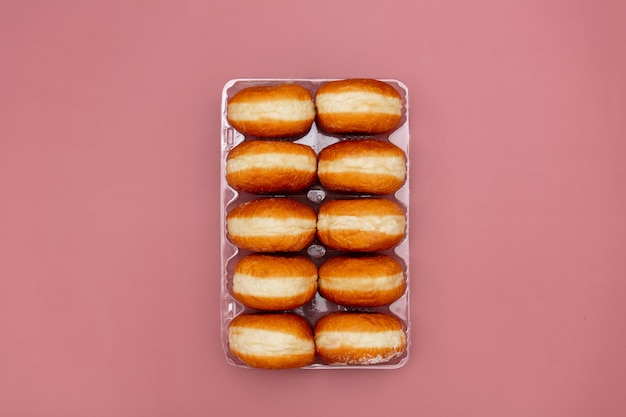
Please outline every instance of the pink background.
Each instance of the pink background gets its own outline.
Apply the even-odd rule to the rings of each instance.
[[[0,5],[0,416],[321,416],[342,414],[364,416],[626,416],[626,145],[626,2],[617,1],[367,1],[323,0],[306,3],[286,1],[187,1],[4,1]],[[239,369],[226,364],[219,339],[219,120],[221,88],[232,77],[344,78],[357,76],[401,79],[411,91],[411,316],[413,339],[410,362],[400,370],[264,371]]]

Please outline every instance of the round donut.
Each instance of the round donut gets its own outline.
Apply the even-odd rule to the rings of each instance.
[[[391,142],[369,139],[360,140],[344,140],[333,144],[321,150],[318,159],[317,175],[322,185],[332,191],[365,193],[370,194],[391,194],[399,190],[404,183],[406,175],[407,161],[404,151]]]
[[[319,319],[314,328],[314,337],[318,356],[327,363],[333,365],[371,365],[387,362],[401,355],[407,348],[407,338],[401,321],[395,317],[381,313],[334,312]]]
[[[330,259],[320,266],[318,283],[320,295],[337,304],[350,307],[372,307],[388,305],[400,298],[404,292],[406,287],[404,273],[402,266],[397,260],[387,255],[379,254],[375,255],[355,256],[337,256]]]
[[[315,107],[311,93],[305,87],[295,84],[284,83],[280,84],[246,87],[235,94],[227,101],[227,119],[231,126],[245,135],[260,137],[277,138],[295,137],[305,134],[311,127],[315,119]]]
[[[404,237],[406,226],[406,215],[400,206],[393,201],[381,198],[360,198],[356,199],[331,200],[321,204],[317,217],[317,235],[320,241],[326,246],[337,250],[363,252],[371,252],[390,249],[400,243]]]
[[[309,146],[297,143],[272,140],[252,140],[242,142],[231,150],[227,156],[225,177],[228,184],[237,190],[258,194],[281,193],[293,193],[301,191],[310,186],[316,180],[317,158],[314,150]]]
[[[235,266],[232,281],[233,285],[232,289],[234,297],[247,307],[260,310],[291,310],[308,303],[315,295],[317,288],[317,268],[313,262],[304,256],[295,256],[291,257],[265,254],[252,254],[241,258]]]
[[[315,359],[315,350],[314,339],[311,326],[307,320],[297,314],[289,313],[274,314],[269,312],[264,314],[245,314],[235,317],[228,326],[228,342],[230,351],[244,363],[254,368],[275,369],[295,368],[310,365]]]
[[[374,79],[347,79],[328,82],[319,87],[315,96],[315,102],[317,109],[317,123],[320,128],[331,133],[364,133],[371,134],[386,133],[394,130],[401,121],[402,111],[402,97],[390,84]]]
[[[231,210],[226,216],[226,227],[228,236],[232,243],[237,247],[255,252],[290,252],[302,250],[314,240],[316,231],[316,215],[313,209],[304,204],[289,198],[279,197],[268,197],[242,203]]]

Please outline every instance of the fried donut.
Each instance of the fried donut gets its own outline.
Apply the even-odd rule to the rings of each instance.
[[[240,248],[256,252],[285,252],[298,251],[303,249],[314,240],[316,231],[316,215],[313,209],[308,206],[293,199],[277,197],[269,197],[242,203],[231,210],[226,216],[226,225],[228,237],[234,245]]]
[[[310,146],[296,143],[272,140],[251,140],[240,143],[228,153],[226,164],[226,182],[236,190],[258,194],[281,193],[293,193],[301,191],[310,186],[316,179],[317,160],[316,154]]]
[[[335,312],[320,318],[314,326],[314,335],[317,353],[319,357],[329,364],[334,365],[371,365],[387,362],[400,355],[407,349],[407,338],[401,321],[393,316],[381,313],[367,313]]]
[[[289,313],[279,314],[243,314],[236,317],[231,321],[228,327],[228,342],[230,351],[238,358],[248,365],[255,368],[274,369],[296,368],[310,365],[315,359],[315,351],[314,340],[311,326],[307,320],[297,314]]]
[[[314,263],[304,256],[296,256],[290,257],[265,254],[251,254],[240,259],[234,269],[234,274],[232,279],[233,285],[232,289],[234,297],[247,307],[260,310],[288,310],[297,308],[309,302],[315,294],[317,289],[317,268]]]
[[[317,110],[317,123],[319,127],[328,132],[335,133],[364,133],[371,134],[386,133],[394,130],[401,121],[402,111],[402,99],[400,94],[388,83],[372,79],[348,79],[328,82],[322,85],[317,91],[315,97],[315,102]]]
[[[333,144],[321,150],[318,159],[317,175],[322,185],[330,190],[343,192],[347,191],[370,194],[391,194],[397,191],[404,183],[406,175],[407,160],[404,151],[391,142],[369,139],[361,140],[344,140]]]
[[[337,256],[330,259],[320,266],[318,283],[320,295],[333,302],[342,305],[352,307],[384,306],[390,304],[399,298],[404,292],[406,287],[404,273],[402,265],[389,255],[376,254],[378,255],[352,256]]]
[[[275,138],[294,137],[306,133],[311,127],[315,119],[315,106],[310,91],[304,87],[296,84],[285,83],[281,84],[248,87],[238,92],[229,99],[227,105],[227,119],[231,126],[245,135],[260,137]]]
[[[317,235],[320,241],[328,247],[339,250],[365,252],[373,252],[392,248],[401,242],[405,235],[406,221],[406,215],[400,206],[393,201],[381,198],[361,198],[357,199],[333,200],[321,204],[317,217]]]

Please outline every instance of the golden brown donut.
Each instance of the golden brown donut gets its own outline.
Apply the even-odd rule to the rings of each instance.
[[[318,283],[320,294],[325,298],[338,304],[351,307],[383,306],[388,305],[397,300],[404,292],[406,287],[404,273],[402,265],[392,257],[386,255],[376,254],[378,255],[354,256],[337,256],[330,259],[320,266]]]
[[[309,302],[315,294],[317,289],[317,268],[313,262],[304,256],[283,256],[264,254],[251,254],[240,259],[235,267],[232,280],[234,297],[247,307],[260,310],[288,310],[297,308]]]
[[[315,102],[317,110],[317,123],[323,130],[333,133],[363,133],[374,134],[390,132],[396,128],[401,120],[402,110],[402,96],[389,84],[375,79],[347,79],[328,82],[322,85],[317,91],[315,97]]]
[[[273,138],[298,136],[308,132],[315,119],[315,107],[310,91],[304,87],[296,84],[283,83],[279,84],[248,87],[238,92],[228,100],[227,109],[227,119],[231,126],[245,135]]]
[[[327,315],[319,319],[314,328],[315,343],[318,356],[326,362],[333,365],[369,365],[387,362],[403,353],[407,346],[407,338],[401,321],[395,317],[381,313],[366,313],[336,312]]]
[[[402,187],[405,181],[407,160],[404,151],[394,144],[386,141],[367,139],[361,140],[344,140],[333,144],[321,150],[318,159],[318,166],[317,171],[318,177],[323,186],[330,190],[342,192],[346,191],[370,194],[392,194]]]
[[[400,206],[395,202],[381,198],[360,198],[356,199],[330,200],[321,205],[318,213],[317,228],[317,236],[322,243],[330,248],[347,251],[371,252],[389,249],[400,243],[405,235],[406,221],[406,215]]]
[[[303,249],[314,240],[316,229],[316,215],[312,208],[293,199],[276,197],[269,197],[242,203],[231,210],[226,216],[226,225],[228,237],[235,246],[255,252],[283,252],[298,251]]]
[[[307,320],[300,316],[292,313],[270,314],[245,314],[235,317],[228,326],[228,337],[229,349],[235,356],[248,365],[255,368],[274,369],[295,368],[310,365],[315,359],[315,351],[314,340],[311,326]]]
[[[293,193],[301,191],[310,186],[316,180],[317,158],[315,152],[310,146],[296,143],[272,140],[252,140],[242,142],[231,150],[228,154],[226,164],[226,182],[236,190],[258,194],[279,193]]]

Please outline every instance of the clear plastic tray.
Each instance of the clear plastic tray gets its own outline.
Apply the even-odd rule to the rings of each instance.
[[[337,305],[323,298],[318,293],[307,305],[291,311],[307,319],[313,326],[320,317],[335,311],[372,311],[389,313],[400,319],[403,323],[407,338],[407,347],[403,354],[385,363],[370,365],[329,365],[318,360],[314,363],[300,369],[351,369],[358,368],[393,369],[402,367],[409,359],[410,336],[411,330],[409,308],[410,285],[409,262],[409,173],[410,167],[409,150],[408,89],[402,82],[392,79],[379,79],[394,87],[401,95],[403,103],[402,118],[397,128],[391,133],[368,136],[364,135],[346,135],[330,134],[318,129],[314,122],[308,133],[294,141],[311,147],[318,154],[323,148],[341,140],[363,138],[374,138],[391,142],[399,147],[405,152],[407,159],[407,174],[405,183],[394,195],[384,196],[398,203],[406,210],[407,228],[403,241],[393,249],[376,252],[392,256],[403,265],[406,281],[406,290],[402,296],[389,306],[366,308],[349,308]],[[287,83],[295,83],[306,87],[313,96],[320,85],[334,79],[232,79],[223,86],[221,109],[221,223],[221,339],[227,362],[232,365],[247,368],[248,366],[231,353],[228,344],[227,332],[230,321],[240,314],[257,312],[244,306],[234,298],[231,292],[234,266],[240,258],[250,253],[239,249],[229,241],[226,228],[226,215],[232,208],[241,203],[255,199],[261,196],[236,191],[229,186],[225,179],[226,158],[231,149],[248,138],[229,125],[227,118],[227,105],[229,98],[245,87]],[[336,198],[347,198],[351,194],[330,192],[316,182],[309,189],[297,194],[290,194],[289,197],[308,205],[317,211],[321,203]],[[309,257],[318,267],[325,261],[339,252],[326,248],[316,240],[300,254]],[[362,196],[357,193],[351,196]]]

